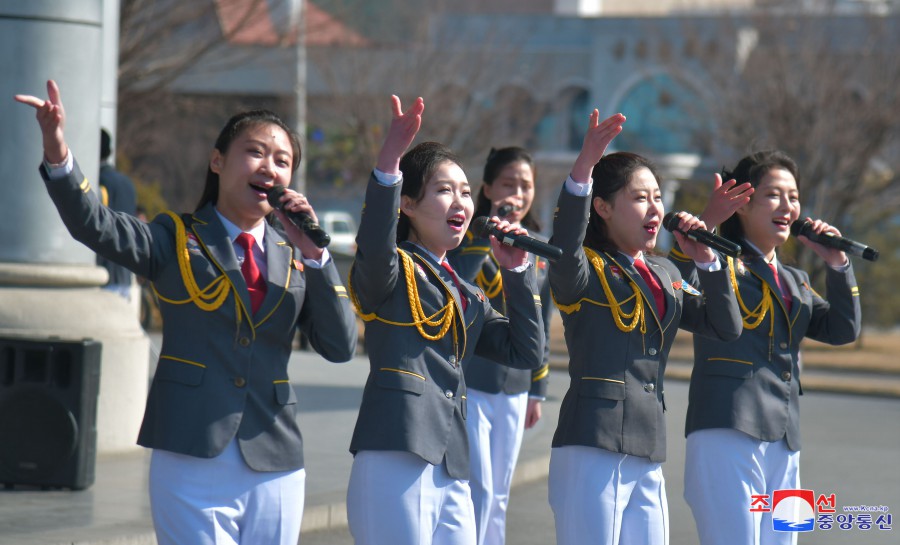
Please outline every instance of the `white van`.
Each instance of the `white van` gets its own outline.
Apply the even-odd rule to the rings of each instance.
[[[347,212],[330,210],[321,212],[317,214],[319,224],[324,231],[330,235],[331,241],[328,247],[329,251],[334,253],[352,256],[354,256],[356,251],[356,245],[355,240],[357,233],[357,228],[354,217]]]

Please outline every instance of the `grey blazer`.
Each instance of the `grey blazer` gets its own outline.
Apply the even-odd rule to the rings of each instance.
[[[528,391],[530,396],[544,397],[547,391],[549,372],[549,329],[552,305],[548,275],[548,260],[529,254],[529,259],[534,265],[539,288],[545,339],[543,364],[538,368],[530,371],[508,367],[476,355],[466,365],[464,371],[467,384],[470,388],[489,393],[519,394]],[[448,259],[459,276],[467,281],[480,287],[489,298],[493,308],[502,314],[506,314],[506,303],[502,285],[502,271],[492,253],[489,239],[476,237],[472,231],[467,231],[465,240],[460,246],[448,254]],[[484,278],[479,280],[479,272]]]
[[[355,350],[357,329],[354,315],[334,264],[302,270],[299,253],[276,229],[266,226],[267,294],[258,312],[251,316],[249,294],[229,237],[211,204],[186,217],[185,239],[177,245],[175,220],[163,213],[149,224],[102,206],[77,166],[67,178],[49,180],[45,169],[41,169],[48,191],[71,235],[99,254],[151,280],[161,299],[160,310],[163,320],[163,343],[157,369],[152,381],[138,444],[203,458],[216,457],[235,436],[247,465],[256,471],[282,471],[303,468],[302,441],[296,418],[296,396],[286,372],[296,326],[300,327],[318,353],[330,361],[349,361]],[[184,256],[198,287],[220,286],[226,296],[216,310],[206,311],[194,303],[174,304],[190,298],[179,264],[179,253]]]
[[[678,327],[727,341],[740,336],[741,322],[736,301],[726,271],[701,272],[685,285],[677,268],[665,258],[650,256],[644,260],[660,280],[666,302],[666,315],[657,316],[651,291],[627,257],[619,253],[599,253],[604,265],[603,275],[614,299],[619,302],[624,313],[635,311],[634,285],[650,304],[646,306],[645,334],[637,326],[630,333],[620,330],[615,321],[604,288],[582,247],[589,216],[591,198],[572,195],[563,187],[554,219],[554,232],[551,242],[563,249],[563,257],[550,267],[550,282],[556,302],[571,312],[561,312],[569,354],[570,385],[561,406],[558,426],[552,442],[553,447],[572,445],[596,447],[610,451],[644,457],[656,462],[665,461],[664,385],[663,380],[668,354]]]
[[[789,449],[796,451],[801,449],[799,423],[799,397],[802,393],[799,362],[799,347],[804,337],[835,345],[850,343],[858,337],[862,323],[858,289],[852,267],[843,272],[826,268],[827,301],[810,288],[808,273],[779,263],[780,283],[792,296],[791,310],[788,314],[771,270],[762,257],[751,255],[735,262],[734,272],[740,298],[746,309],[753,310],[760,304],[764,285],[772,289],[774,308],[755,329],[745,327],[739,340],[729,342],[694,337],[694,364],[691,380],[685,433],[707,428],[729,428],[742,431],[760,440],[772,442],[785,438]],[[671,255],[680,269],[687,273],[694,267],[675,248]]]
[[[350,274],[350,288],[365,316],[378,315],[365,324],[365,343],[370,362],[370,370],[350,448],[352,453],[365,450],[390,450],[410,452],[435,465],[445,463],[448,473],[456,479],[469,479],[469,451],[466,428],[466,387],[462,368],[475,353],[517,368],[532,369],[541,365],[544,350],[543,327],[534,274],[531,269],[518,273],[502,270],[508,298],[508,318],[495,311],[478,288],[461,279],[461,289],[467,300],[467,309],[462,316],[462,305],[450,274],[417,246],[406,242],[400,245],[400,251],[412,259],[411,277],[418,292],[418,301],[426,316],[432,316],[447,304],[447,291],[454,295],[455,316],[452,326],[440,340],[428,340],[414,327],[408,326],[412,321],[408,283],[395,240],[402,185],[382,186],[372,176],[369,182],[358,234],[356,258]],[[426,334],[435,334],[438,328],[426,326]]]

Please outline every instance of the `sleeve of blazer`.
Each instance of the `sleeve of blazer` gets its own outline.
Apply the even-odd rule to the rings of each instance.
[[[670,251],[669,260],[675,264],[681,274],[682,280],[701,291],[701,297],[685,295],[683,299],[683,312],[680,325],[681,328],[703,336],[728,341],[736,339],[742,334],[743,326],[741,314],[731,283],[729,270],[724,259],[716,252],[716,257],[725,265],[718,271],[711,272],[698,269],[694,261],[678,250],[677,245]]]
[[[396,242],[397,224],[399,213],[401,182],[392,186],[386,186],[379,184],[372,173],[368,182],[363,210],[356,240],[357,250],[351,272],[352,287],[364,312],[374,312],[391,295],[398,280],[399,268]]]
[[[541,264],[546,267],[550,265],[542,258],[537,258],[536,263],[540,293],[541,312],[544,329],[544,343],[543,360],[541,366],[532,371],[532,381],[528,396],[537,397],[546,397],[549,380],[550,336],[550,327],[553,305],[550,293],[550,285],[547,271],[541,269]]]
[[[560,194],[553,222],[553,233],[550,243],[561,248],[563,252],[562,256],[554,263],[549,272],[550,286],[557,301],[564,304],[571,304],[577,302],[587,290],[589,276],[592,272],[582,247],[589,216],[590,196],[581,197],[570,194],[563,184]]]
[[[153,280],[157,270],[156,264],[161,263],[174,252],[173,236],[154,236],[154,229],[165,229],[160,222],[146,223],[129,214],[114,211],[104,206],[75,161],[73,171],[66,177],[50,180],[43,164],[39,169],[48,191],[68,231],[75,239],[110,261],[125,267],[141,276]]]
[[[859,292],[852,266],[842,273],[826,266],[826,300],[810,289],[813,295],[810,323],[807,332],[807,336],[816,340],[834,345],[851,343],[858,338],[861,326],[861,307],[859,297]],[[804,272],[802,278],[798,278],[798,284],[809,283],[808,277]]]
[[[474,351],[479,355],[511,367],[525,369],[534,369],[539,367],[543,361],[544,347],[543,321],[541,314],[533,268],[529,267],[526,271],[517,272],[501,269],[507,305],[508,317],[502,315],[493,309],[486,298],[481,304],[484,305],[484,325]]]
[[[307,337],[315,351],[329,361],[342,362],[350,360],[355,353],[358,336],[357,322],[346,291],[340,280],[340,276],[334,261],[330,260],[322,269],[306,267],[304,271],[307,283],[305,295],[299,318],[299,327]]]
[[[448,253],[447,257],[456,273],[460,278],[473,284],[478,274],[492,250],[489,239],[485,238],[476,238],[471,231],[467,231],[464,240],[460,246]]]

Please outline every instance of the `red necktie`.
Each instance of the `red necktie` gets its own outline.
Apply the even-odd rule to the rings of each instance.
[[[250,296],[252,311],[254,314],[258,309],[265,297],[267,287],[265,279],[263,279],[254,257],[253,247],[256,243],[254,237],[248,233],[241,233],[236,239],[237,244],[243,248],[244,252],[244,259],[241,266],[241,270],[246,282]]]
[[[652,272],[648,268],[642,259],[635,259],[634,264],[635,267],[650,289],[654,297],[659,316],[665,315],[665,298],[661,286]]]
[[[460,299],[462,304],[463,311],[467,310],[467,300],[463,292],[458,278],[455,272],[452,268],[448,261],[444,260],[441,264],[442,267],[448,271],[452,278],[459,294]]]
[[[792,305],[792,298],[789,293],[785,292],[781,284],[779,275],[776,268],[774,263],[768,263],[769,267],[774,275],[775,282],[785,306],[787,312],[790,312]]]

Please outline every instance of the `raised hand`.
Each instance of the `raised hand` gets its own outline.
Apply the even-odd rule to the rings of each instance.
[[[424,110],[424,101],[420,96],[404,114],[402,110],[400,100],[396,95],[392,95],[392,121],[378,157],[376,168],[382,172],[389,174],[400,174],[399,165],[400,159],[411,143],[420,129]]]
[[[595,108],[590,116],[588,129],[584,139],[581,151],[571,172],[573,180],[582,184],[589,180],[594,166],[602,157],[611,141],[622,131],[622,126],[626,119],[624,115],[618,113],[606,119],[601,123],[599,119],[599,111]]]
[[[749,182],[738,185],[735,179],[723,183],[721,176],[717,172],[714,182],[714,188],[706,207],[699,217],[708,225],[715,226],[719,225],[733,215],[734,212],[749,202],[754,191]]]
[[[48,100],[44,100],[30,95],[15,95],[15,101],[34,107],[36,111],[36,117],[42,132],[45,159],[51,163],[62,163],[68,155],[68,148],[65,142],[63,132],[65,121],[65,113],[62,103],[58,86],[54,80],[48,80],[47,85]]]

